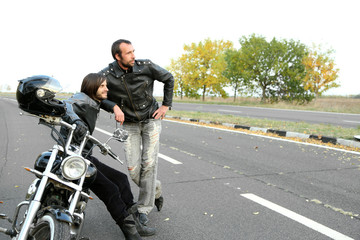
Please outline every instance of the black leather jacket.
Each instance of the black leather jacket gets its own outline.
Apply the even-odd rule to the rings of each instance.
[[[63,120],[71,124],[77,120],[81,120],[86,123],[91,135],[95,128],[97,117],[100,110],[100,103],[92,99],[84,93],[80,92],[75,94],[70,98],[63,101],[66,105],[66,113],[63,117]]]
[[[160,107],[153,95],[154,80],[164,83],[164,88],[163,105],[171,107],[173,94],[174,83],[174,79],[171,73],[148,60],[136,60],[131,72],[127,73],[121,69],[116,60],[100,72],[107,77],[107,86],[109,90],[108,95],[108,100],[104,100],[101,106],[104,110],[112,112],[115,102],[125,114],[125,121],[132,122],[139,122],[151,118],[153,113]]]
[[[92,134],[95,128],[96,122],[100,108],[100,103],[92,99],[84,93],[80,92],[75,94],[69,99],[63,101],[66,105],[66,112],[62,119],[68,123],[73,124],[77,120],[82,120],[87,126],[89,130],[90,134]],[[60,131],[61,134],[64,139],[67,139],[68,133],[68,129],[62,127]],[[87,153],[91,148],[93,144],[89,140],[85,147],[85,153]]]

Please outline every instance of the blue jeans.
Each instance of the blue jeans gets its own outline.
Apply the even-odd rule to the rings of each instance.
[[[128,167],[130,177],[139,187],[138,212],[148,214],[154,207],[155,198],[159,198],[161,195],[161,182],[157,180],[157,172],[158,160],[159,144],[161,129],[161,120],[150,119],[145,121],[137,123],[124,122],[123,127],[129,134],[127,141],[125,143],[125,155]]]

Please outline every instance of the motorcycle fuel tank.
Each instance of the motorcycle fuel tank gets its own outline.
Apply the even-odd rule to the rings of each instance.
[[[40,154],[35,161],[34,168],[38,171],[43,172],[45,169],[47,165],[49,160],[52,153],[53,152],[44,152]],[[59,156],[57,156],[55,162],[56,163],[61,163],[61,160]]]

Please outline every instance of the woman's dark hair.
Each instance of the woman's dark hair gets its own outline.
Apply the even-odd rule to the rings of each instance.
[[[95,100],[97,91],[101,84],[106,80],[105,76],[102,75],[98,73],[91,73],[84,77],[81,87],[81,92],[82,92],[86,94],[91,98]]]
[[[115,61],[116,59],[115,55],[118,54],[121,56],[120,44],[122,43],[131,44],[132,44],[129,40],[121,39],[120,39],[116,41],[112,44],[111,52],[114,59]]]

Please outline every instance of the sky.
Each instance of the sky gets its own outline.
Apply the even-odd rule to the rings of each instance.
[[[338,81],[341,87],[327,91],[325,95],[353,95],[360,94],[360,78],[358,73],[360,50],[359,38],[360,28],[359,0],[223,0],[219,1],[209,0],[138,0],[134,1],[112,0],[12,0],[0,2],[0,65],[1,69],[0,88],[9,85],[14,92],[20,79],[39,74],[52,76],[59,80],[65,93],[79,91],[82,80],[88,73],[100,71],[113,61],[110,48],[113,42],[121,38],[129,40],[134,44],[136,59],[149,59],[163,67],[169,66],[171,59],[177,59],[182,55],[184,44],[198,43],[206,39],[231,41],[236,49],[240,48],[239,39],[243,36],[254,34],[266,37],[269,41],[273,38],[299,41],[307,46],[320,45],[325,49],[331,48],[335,50],[333,57],[337,68],[340,69]],[[156,84],[155,95],[162,92],[161,85]]]

